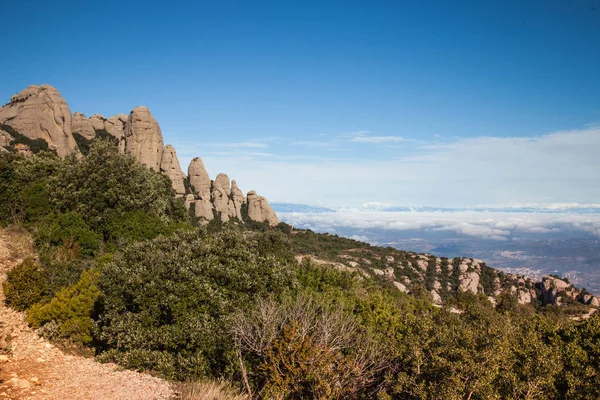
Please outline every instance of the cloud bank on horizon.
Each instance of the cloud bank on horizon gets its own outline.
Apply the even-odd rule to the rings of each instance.
[[[421,234],[448,234],[502,241],[511,240],[518,240],[524,236],[531,237],[545,236],[550,237],[593,238],[600,239],[600,213],[575,214],[567,212],[554,213],[483,211],[470,210],[454,211],[377,211],[353,209],[347,209],[334,212],[293,212],[279,213],[280,218],[285,222],[299,228],[334,233],[343,228],[350,228],[356,230],[365,230],[380,229],[388,231],[417,231]]]
[[[243,190],[255,189],[273,202],[298,203],[330,207],[355,206],[369,202],[386,203],[392,205],[410,205],[444,207],[470,207],[478,205],[524,203],[538,204],[559,203],[596,203],[600,197],[600,187],[597,183],[600,176],[600,126],[593,125],[582,129],[556,132],[534,137],[494,137],[446,138],[437,134],[429,140],[405,139],[401,136],[380,135],[366,131],[333,135],[321,135],[320,139],[301,142],[283,137],[257,138],[241,143],[204,143],[197,145],[189,143],[175,143],[183,166],[195,155],[201,155],[211,175],[223,172],[249,186]]]

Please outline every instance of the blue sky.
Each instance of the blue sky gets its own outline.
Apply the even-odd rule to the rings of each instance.
[[[128,112],[137,105],[147,105],[159,121],[166,142],[175,144],[184,170],[192,156],[202,156],[212,176],[225,171],[245,190],[256,189],[271,200],[337,206],[368,202],[444,206],[520,203],[594,203],[599,197],[600,162],[595,158],[600,146],[600,0],[498,1],[328,1],[114,2],[22,1],[3,4],[2,11],[10,27],[5,26],[0,78],[0,95],[7,98],[30,84],[48,83],[58,88],[74,111],[108,116]]]

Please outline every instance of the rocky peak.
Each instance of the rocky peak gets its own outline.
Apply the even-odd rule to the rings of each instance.
[[[206,170],[202,161],[200,157],[195,157],[190,163],[188,169],[188,175],[190,184],[201,199],[210,200],[211,184],[211,180]]]
[[[11,97],[11,101],[0,109],[0,125],[8,125],[16,131],[32,139],[44,139],[51,149],[55,150],[59,156],[63,157],[72,152],[78,152],[76,143],[71,133],[72,115],[66,102],[54,87],[47,85],[32,85],[19,93]]]
[[[140,106],[133,109],[129,115],[125,128],[125,151],[130,154],[140,162],[157,172],[160,170],[160,166],[163,150],[163,140],[161,131],[159,126],[147,107]]]
[[[174,147],[170,145],[166,145],[164,149],[163,154],[161,161],[160,171],[171,179],[172,185],[174,190],[177,195],[183,196],[185,193],[185,189],[184,182],[185,176],[181,169],[180,164],[178,160],[176,152]]]
[[[276,225],[280,222],[277,216],[268,203],[267,199],[263,197],[258,195],[253,189],[246,195],[247,203],[248,217],[252,220],[262,222],[266,222],[272,226]]]

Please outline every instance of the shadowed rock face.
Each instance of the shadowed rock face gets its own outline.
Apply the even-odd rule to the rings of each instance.
[[[176,153],[175,149],[172,145],[167,145],[164,150],[161,162],[160,170],[164,175],[168,176],[171,180],[173,188],[176,194],[183,196],[185,193],[185,189],[184,182],[185,176],[181,169]]]
[[[140,106],[132,109],[125,126],[125,151],[142,163],[155,171],[159,172],[163,151],[163,140],[161,131],[159,126],[147,107]]]
[[[71,132],[72,117],[69,107],[58,91],[54,87],[47,85],[32,85],[21,92],[13,96],[8,104],[0,108],[0,124],[8,125],[18,132],[32,139],[45,139],[50,148],[55,150],[59,156],[63,157],[72,152],[78,152],[77,146]]]

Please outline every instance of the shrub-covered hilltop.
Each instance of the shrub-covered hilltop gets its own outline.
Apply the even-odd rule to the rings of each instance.
[[[7,304],[27,312],[29,323],[47,337],[66,348],[174,380],[225,379],[254,398],[393,399],[588,399],[600,397],[600,320],[597,316],[574,322],[560,306],[538,302],[521,305],[517,293],[508,289],[498,296],[496,308],[484,294],[460,290],[460,275],[480,267],[484,290],[493,290],[497,272],[474,260],[450,260],[380,248],[347,239],[253,221],[245,216],[223,222],[216,218],[202,227],[186,211],[183,199],[176,196],[169,178],[146,167],[105,139],[92,141],[87,156],[71,155],[61,159],[52,152],[40,152],[34,156],[0,153],[0,219],[4,225],[17,224],[27,228],[35,238],[37,254],[10,271],[4,286]],[[440,285],[451,288],[443,291],[445,307],[434,307],[430,288]],[[389,269],[411,280],[399,287]]]

